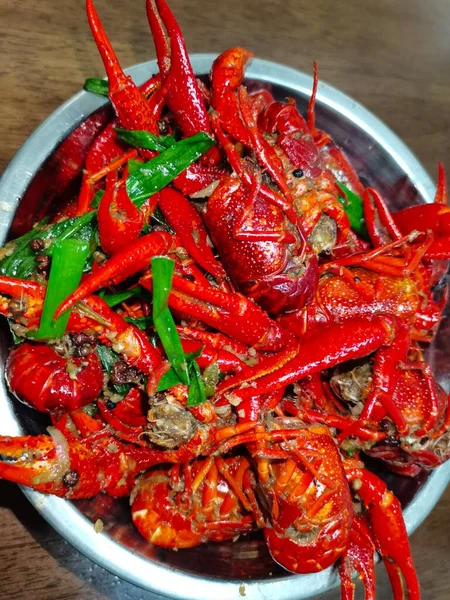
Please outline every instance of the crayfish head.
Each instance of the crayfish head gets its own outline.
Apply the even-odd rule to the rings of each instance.
[[[190,441],[197,431],[197,421],[193,415],[172,396],[167,394],[157,393],[153,398],[153,402],[148,414],[148,425],[146,433],[150,441],[158,446],[173,449]]]

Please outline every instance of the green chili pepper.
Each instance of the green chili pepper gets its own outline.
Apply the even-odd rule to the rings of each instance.
[[[337,181],[338,188],[339,187],[344,195],[338,195],[338,199],[342,204],[347,215],[348,216],[351,228],[359,235],[367,239],[367,231],[364,219],[363,203],[362,199],[343,184]]]
[[[132,146],[138,148],[148,149],[153,151],[162,152],[176,144],[175,140],[172,135],[158,136],[146,131],[142,131],[128,130],[119,128],[115,128],[115,131],[119,139]]]
[[[152,258],[153,294],[153,318],[154,324],[169,361],[177,374],[183,383],[189,385],[190,379],[186,359],[174,321],[167,304],[168,299],[171,289],[174,266],[174,261],[166,257],[161,256]]]
[[[205,133],[199,133],[191,137],[181,140],[151,160],[144,164],[129,176],[126,182],[126,188],[129,196],[136,206],[141,207],[149,197],[163,188],[188,167],[212,147],[215,143],[214,139]]]
[[[54,322],[53,318],[54,312],[61,302],[76,289],[79,284],[89,250],[88,242],[71,239],[54,242],[53,256],[40,325],[38,330],[34,337],[38,339],[53,339],[61,337],[64,333],[70,316],[70,310],[65,313]]]
[[[93,93],[104,96],[108,96],[109,85],[107,80],[98,78],[87,78],[83,87],[85,91]]]

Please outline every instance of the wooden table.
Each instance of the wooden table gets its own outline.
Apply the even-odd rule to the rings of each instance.
[[[260,57],[278,61],[309,72],[314,59],[318,59],[321,78],[352,96],[369,108],[400,135],[435,177],[437,161],[443,160],[450,170],[450,5],[449,0],[348,0],[342,3],[331,0],[225,0],[218,2],[172,0],[171,4],[184,31],[190,52],[217,52],[234,45],[245,45]],[[35,127],[60,104],[80,89],[86,76],[103,76],[103,69],[88,29],[82,0],[23,0],[19,2],[0,0],[1,111],[0,118],[0,173]],[[28,504],[15,486],[0,481],[0,600],[31,598],[42,600],[86,598],[95,599],[151,599],[149,595],[109,574],[82,556],[55,533]],[[413,551],[425,600],[447,600],[450,595],[450,490],[446,491],[432,514],[411,539]],[[124,66],[151,59],[154,53],[145,16],[144,2],[96,0],[97,7]],[[383,600],[391,597],[383,570],[379,568],[378,599]],[[339,593],[324,595],[323,600],[338,599]]]

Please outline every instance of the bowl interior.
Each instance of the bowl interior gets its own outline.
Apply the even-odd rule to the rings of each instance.
[[[256,534],[240,538],[234,543],[208,544],[187,551],[173,552],[157,548],[145,542],[132,525],[128,501],[115,499],[101,495],[91,500],[75,502],[67,514],[83,513],[92,523],[99,518],[103,521],[105,534],[133,553],[156,566],[168,568],[170,573],[178,572],[229,582],[253,579],[261,582],[278,580],[293,577],[271,560],[261,534]],[[343,147],[364,182],[380,191],[388,201],[390,208],[397,210],[405,206],[429,200],[421,195],[401,164],[394,159],[391,153],[372,136],[344,114],[338,112],[320,99],[320,93],[316,108],[317,126],[330,134],[339,146]],[[0,404],[7,405],[13,420],[26,433],[43,432],[48,423],[47,418],[27,408],[9,395],[4,386],[1,390]],[[444,320],[441,330],[428,351],[428,358],[439,382],[448,389],[449,381],[448,355],[449,343],[448,321]],[[424,484],[427,478],[426,472],[414,479],[392,475],[372,461],[370,467],[376,469],[378,474],[387,481],[404,506],[408,505]],[[280,100],[293,96],[302,113],[305,114],[308,100],[307,95],[291,87],[277,83],[262,83],[259,77],[246,79],[247,86],[251,89],[266,87]],[[1,322],[0,359],[2,370],[7,355],[10,338],[4,322]],[[164,582],[148,582],[131,574],[127,579],[149,588],[164,592]],[[302,598],[309,595],[300,584],[301,577],[295,577],[297,592],[293,597]],[[335,581],[334,575],[328,574],[317,591],[322,591]],[[199,590],[185,590],[185,598],[204,597]],[[123,576],[119,568],[101,561],[104,566]],[[286,591],[285,595],[276,597],[285,598],[291,597]],[[32,494],[32,498],[37,498],[38,494]],[[78,547],[77,540],[71,539]]]

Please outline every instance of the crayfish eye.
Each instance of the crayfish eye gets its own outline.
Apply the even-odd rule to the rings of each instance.
[[[295,178],[299,178],[303,177],[304,173],[302,169],[295,169],[292,174]]]

